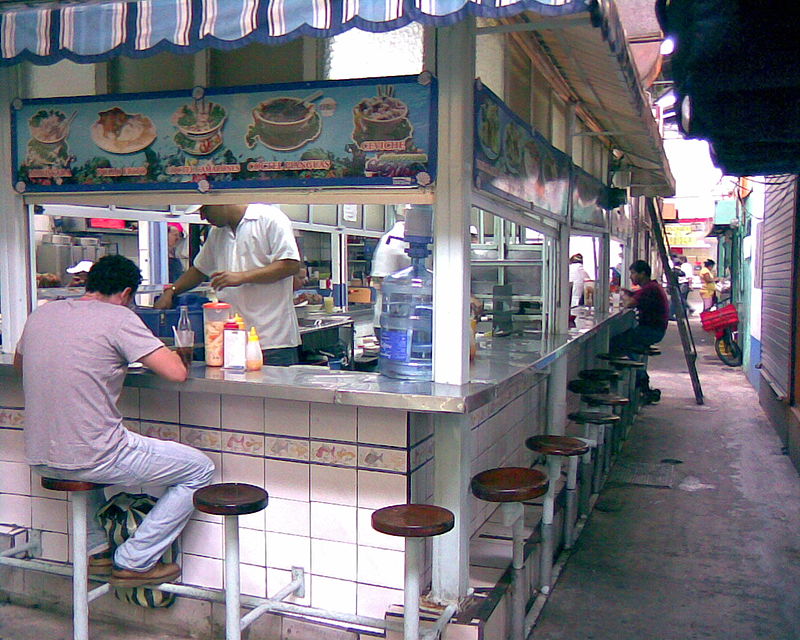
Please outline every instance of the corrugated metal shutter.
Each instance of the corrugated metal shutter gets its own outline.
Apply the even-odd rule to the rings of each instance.
[[[762,253],[762,368],[771,383],[778,387],[775,391],[788,398],[791,391],[791,355],[793,351],[793,329],[794,323],[793,296],[797,202],[797,176],[782,176],[780,180],[775,176],[766,190]]]

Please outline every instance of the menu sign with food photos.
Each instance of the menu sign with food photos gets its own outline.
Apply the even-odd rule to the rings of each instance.
[[[573,221],[582,224],[602,228],[606,228],[606,212],[603,206],[606,196],[606,188],[600,181],[582,169],[575,167],[573,171],[573,187],[572,191]]]
[[[14,186],[18,192],[67,191],[119,191],[165,189],[278,188],[314,186],[429,186],[436,177],[436,81],[428,72],[415,76],[214,89],[146,94],[111,95],[56,99],[16,100],[13,106]]]
[[[529,208],[533,206],[560,217],[567,218],[570,172],[572,164],[570,158],[550,145],[543,136],[534,130],[513,112],[491,91],[476,80],[475,98],[474,155],[474,179],[477,188]]]

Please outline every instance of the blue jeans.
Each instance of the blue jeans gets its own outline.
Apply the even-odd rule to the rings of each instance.
[[[637,351],[657,343],[663,339],[666,330],[657,328],[638,325],[610,338],[610,353],[615,354],[623,354],[634,360],[640,360],[640,355]],[[649,389],[649,377],[645,369],[641,368],[636,372],[637,387],[641,389]]]
[[[182,531],[194,510],[192,499],[195,491],[211,483],[214,467],[210,459],[198,450],[183,444],[146,437],[132,432],[127,432],[128,441],[108,461],[90,469],[58,469],[36,464],[32,468],[42,476],[115,485],[152,485],[168,487],[153,509],[147,514],[133,535],[116,549],[113,562],[117,567],[137,571],[145,571],[152,567]],[[88,492],[87,528],[89,553],[96,553],[108,547],[107,535],[95,515],[106,500],[103,489]]]

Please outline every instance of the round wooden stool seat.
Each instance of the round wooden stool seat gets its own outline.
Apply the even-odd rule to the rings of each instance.
[[[645,368],[645,363],[628,359],[611,359],[608,364],[616,369],[634,369]]]
[[[268,493],[262,488],[253,485],[238,483],[221,483],[207,486],[194,492],[193,501],[195,508],[204,513],[227,516],[232,515],[242,515],[254,513],[263,510],[268,504]]]
[[[70,480],[41,477],[41,484],[43,488],[55,491],[71,491],[75,492],[101,489],[109,485],[95,483],[84,481]]]
[[[430,537],[440,535],[449,531],[454,527],[454,514],[445,508],[432,505],[422,504],[403,504],[385,507],[373,512],[371,518],[373,529],[385,534],[402,537]]]
[[[598,368],[596,369],[584,369],[579,372],[579,377],[588,380],[606,382],[611,382],[619,380],[620,376],[619,372],[609,369]]]
[[[598,411],[581,411],[568,414],[569,419],[579,424],[613,424],[619,422],[621,419],[619,415],[603,413]]]
[[[520,502],[538,497],[546,493],[549,484],[547,476],[542,472],[528,468],[516,467],[506,467],[487,470],[475,475],[471,481],[471,490],[477,498],[490,502]]]
[[[577,379],[569,381],[567,387],[570,392],[581,394],[600,394],[609,392],[609,385],[605,382],[586,379]]]
[[[528,438],[525,443],[528,448],[536,452],[547,455],[574,456],[584,455],[590,448],[588,444],[582,440],[566,436],[548,435],[539,435]]]
[[[609,406],[613,407],[618,406],[624,406],[630,403],[628,398],[612,394],[589,394],[581,396],[581,400],[585,402],[590,406]]]

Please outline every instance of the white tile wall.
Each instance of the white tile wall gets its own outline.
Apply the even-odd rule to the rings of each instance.
[[[27,464],[20,462],[0,462],[0,493],[7,493],[25,495],[30,495],[31,491],[31,481],[29,468]]]
[[[265,433],[294,436],[304,438],[309,438],[310,405],[306,402],[300,402],[288,400],[265,399]]]
[[[404,552],[367,547],[358,547],[358,582],[399,589],[403,587],[404,563]]]
[[[192,585],[220,589],[223,585],[223,564],[222,560],[192,555],[184,552],[181,582]]]
[[[312,595],[311,602],[313,607],[324,608],[347,613],[356,614],[356,584],[353,582],[312,575],[311,580]]]
[[[145,420],[161,421],[177,423],[179,414],[178,409],[178,392],[150,389],[140,389],[140,419]]]
[[[67,533],[68,529],[68,505],[66,501],[43,498],[31,498],[32,519],[32,523],[33,528],[54,532]]]
[[[223,396],[221,405],[222,427],[226,429],[262,433],[264,432],[265,419],[264,398],[237,396]]]
[[[69,539],[67,535],[62,533],[43,532],[42,537],[42,559],[60,562],[67,562],[69,559]]]
[[[195,520],[191,520],[184,530],[182,536],[182,545],[184,553],[213,558],[221,559],[223,556],[223,526],[216,523],[206,522]]]
[[[16,462],[25,462],[25,454],[23,430],[17,429],[0,428],[0,460]]]
[[[311,565],[315,575],[331,577],[343,580],[355,580],[357,572],[357,548],[354,544],[312,539],[311,544]]]
[[[386,612],[391,605],[402,605],[403,601],[403,590],[385,588],[372,585],[357,584],[357,614],[360,615],[383,618]]]
[[[339,440],[350,442],[355,442],[357,433],[356,418],[357,412],[356,407],[315,403],[311,403],[310,408],[311,423],[310,425],[312,438]]]
[[[264,459],[256,457],[229,453],[222,453],[222,476],[223,482],[235,482],[251,484],[260,487],[264,487]]]
[[[264,567],[266,563],[266,538],[264,532],[240,527],[239,533],[240,543],[240,558],[242,563]]]
[[[258,597],[266,597],[266,580],[267,572],[262,562],[261,566],[257,566],[249,564],[240,564],[240,577],[241,591],[243,594]]]
[[[265,460],[266,471],[266,481],[264,485],[271,497],[308,501],[310,488],[310,467],[306,463],[274,460],[269,459]]]
[[[357,470],[353,469],[313,465],[311,465],[311,501],[356,506],[356,501]]]
[[[266,511],[265,530],[274,532],[305,536],[310,535],[310,507],[308,501],[296,501],[279,498],[271,498]]]
[[[290,569],[294,566],[299,566],[309,570],[310,566],[310,539],[303,536],[296,536],[278,533],[268,532],[266,536],[267,565],[272,568]]]
[[[407,500],[407,481],[404,475],[358,470],[358,507],[376,509],[395,504],[406,504]]]
[[[211,394],[182,392],[180,394],[180,420],[182,424],[202,426],[217,428],[221,426],[221,396],[217,394]],[[145,401],[143,396],[141,401],[142,413],[144,419],[144,407]]]
[[[403,447],[407,446],[408,413],[404,411],[375,408],[359,407],[357,411],[358,441],[364,443]]]
[[[322,539],[343,542],[355,543],[357,536],[356,526],[357,522],[355,507],[322,503],[311,502],[311,534],[312,538]]]

